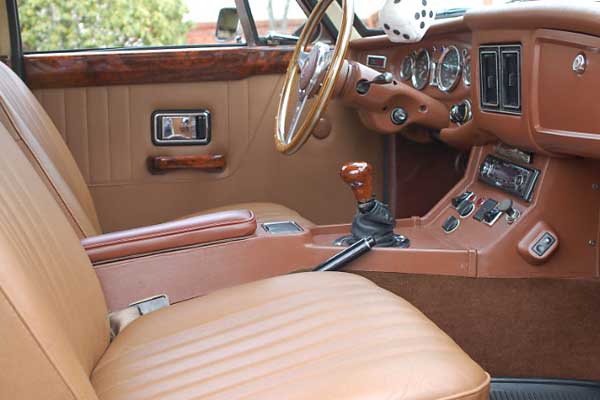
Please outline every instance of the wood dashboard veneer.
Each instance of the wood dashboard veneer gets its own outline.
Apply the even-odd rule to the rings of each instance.
[[[72,53],[34,54],[26,55],[24,59],[26,80],[30,88],[39,89],[158,83],[177,82],[188,82],[243,79],[255,75],[284,73],[289,63],[293,49],[289,47],[245,47],[200,48],[179,50],[140,50],[105,52],[91,51]]]

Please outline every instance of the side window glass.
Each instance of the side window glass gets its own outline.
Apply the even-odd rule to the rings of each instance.
[[[135,48],[173,46],[213,45],[220,44],[227,45],[244,43],[243,31],[239,28],[239,34],[227,40],[219,40],[215,37],[218,16],[221,9],[228,7],[235,8],[235,0],[113,0],[109,1],[87,0],[18,0],[18,6],[24,52],[62,51],[88,49]]]
[[[306,15],[296,0],[249,0],[249,3],[255,23],[257,31],[259,36],[264,37],[271,35],[299,35],[299,29],[303,26],[307,19]]]

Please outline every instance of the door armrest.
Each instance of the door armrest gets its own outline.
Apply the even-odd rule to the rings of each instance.
[[[254,234],[257,227],[255,216],[250,210],[238,210],[212,213],[140,228],[110,233],[83,239],[81,243],[93,263],[98,263],[116,259],[129,258],[186,247],[209,244],[222,241],[240,239]]]

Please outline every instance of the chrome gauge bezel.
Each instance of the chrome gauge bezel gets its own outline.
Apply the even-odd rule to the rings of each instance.
[[[400,68],[399,75],[399,76],[402,81],[407,81],[411,79],[413,73],[414,67],[414,58],[412,54],[410,54],[403,58]],[[407,75],[404,74],[404,71],[405,63],[411,62],[410,69],[410,73]]]
[[[425,88],[429,82],[430,78],[431,64],[431,58],[428,50],[424,48],[418,51],[414,56],[413,71],[411,79],[412,84],[415,89],[421,90]],[[418,64],[417,60],[423,53],[426,57],[427,62],[426,65],[426,75],[422,83],[423,84],[418,84],[416,75]]]
[[[463,56],[463,68],[462,79],[465,86],[471,86],[472,80],[472,59],[470,54],[466,52]],[[466,74],[466,67],[468,64],[470,73]]]
[[[444,51],[440,58],[438,62],[437,76],[438,84],[439,89],[444,92],[448,92],[454,89],[458,84],[460,80],[462,71],[462,56],[459,50],[456,46],[448,46]],[[442,78],[443,64],[450,52],[455,52],[457,56],[457,72],[455,77],[450,85],[444,85]]]

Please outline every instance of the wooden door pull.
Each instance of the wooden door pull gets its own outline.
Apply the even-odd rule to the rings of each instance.
[[[148,163],[150,172],[154,174],[163,173],[173,170],[191,169],[207,171],[208,172],[218,172],[226,167],[226,158],[224,155],[215,154],[211,155],[183,156],[154,156],[149,158]]]

